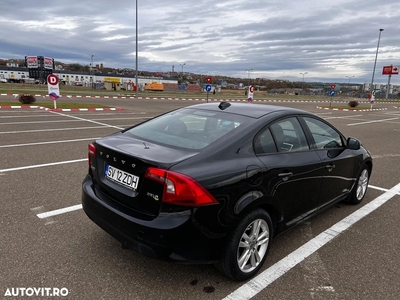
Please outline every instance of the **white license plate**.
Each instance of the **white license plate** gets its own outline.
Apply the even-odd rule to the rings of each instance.
[[[105,172],[105,176],[106,178],[122,185],[130,189],[136,190],[138,185],[139,179],[139,177],[118,169],[110,165],[106,165]]]

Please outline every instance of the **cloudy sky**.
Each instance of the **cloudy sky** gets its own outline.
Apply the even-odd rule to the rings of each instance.
[[[138,46],[139,70],[168,72],[172,70],[190,72],[212,75],[218,74],[235,77],[250,78],[260,77],[273,79],[302,80],[304,75],[305,81],[344,82],[371,82],[380,28],[384,29],[381,36],[374,83],[387,83],[387,76],[381,75],[383,65],[400,65],[400,0],[257,0],[251,1],[229,0],[138,0]],[[118,68],[135,68],[136,42],[136,19],[135,0],[97,0],[93,1],[71,0],[0,0],[0,59],[21,58],[27,55],[51,56],[57,61],[89,65],[93,54],[94,64],[102,63],[106,66]],[[394,75],[391,83],[400,84],[400,75]]]

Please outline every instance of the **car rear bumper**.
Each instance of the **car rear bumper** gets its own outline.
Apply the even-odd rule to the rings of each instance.
[[[213,263],[219,260],[221,251],[222,238],[215,239],[207,237],[195,224],[192,220],[193,211],[189,209],[183,212],[169,214],[161,214],[153,220],[147,221],[133,217],[126,213],[111,205],[96,195],[93,189],[93,183],[91,177],[87,176],[84,181],[82,187],[82,201],[83,209],[90,219],[108,233],[122,243],[124,247],[130,248],[139,253],[149,257],[175,262],[190,263]]]

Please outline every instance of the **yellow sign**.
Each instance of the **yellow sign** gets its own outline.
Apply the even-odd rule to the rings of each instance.
[[[107,82],[120,83],[120,78],[106,77],[104,78],[104,82]]]

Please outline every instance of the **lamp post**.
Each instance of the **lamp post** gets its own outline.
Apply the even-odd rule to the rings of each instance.
[[[248,74],[248,84],[250,87],[250,82],[249,75],[252,70],[253,72],[253,69],[246,69],[246,70]]]
[[[351,78],[354,78],[356,76],[347,76],[345,77],[349,78],[348,83],[348,95],[350,91],[350,82]]]
[[[345,77],[349,78],[348,84],[350,85],[350,79],[356,77],[354,76],[347,76]]]
[[[182,80],[181,84],[183,84],[183,67],[187,64],[184,63],[179,65],[181,66],[181,79]]]
[[[136,0],[136,11],[135,9],[136,17],[136,47],[135,72],[135,80],[136,92],[135,94],[137,98],[138,94],[138,0]]]
[[[181,66],[181,75],[183,78],[183,67],[187,64],[184,63],[179,65]]]
[[[307,73],[308,75],[308,72],[304,72],[299,74],[303,75],[302,86],[302,91],[304,91],[304,77]]]
[[[371,96],[372,96],[374,89],[373,85],[374,81],[374,77],[375,73],[376,65],[378,54],[380,42],[381,34],[383,30],[384,32],[384,29],[379,29],[379,35],[377,47],[375,59],[373,71],[372,77],[370,90],[371,92]]]
[[[94,84],[92,71],[93,65],[93,59],[94,55],[92,53],[91,57],[90,72],[90,78],[91,86],[92,90],[94,88]]]

